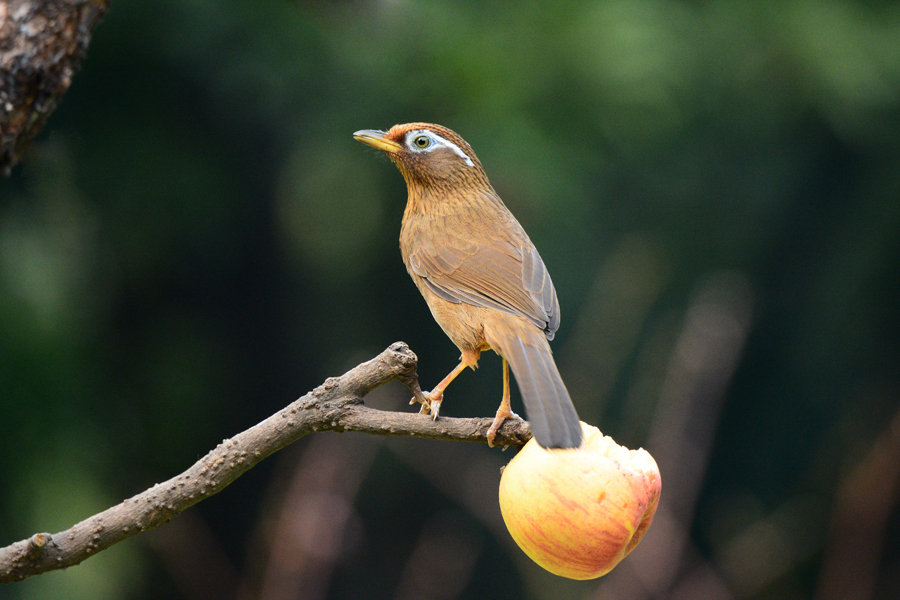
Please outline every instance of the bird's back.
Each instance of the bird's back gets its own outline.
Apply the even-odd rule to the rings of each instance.
[[[423,286],[448,302],[470,304],[526,317],[551,339],[559,325],[559,308],[556,293],[545,266],[533,244],[522,227],[493,189],[460,197],[442,195],[439,200],[425,196],[408,202],[401,228],[400,245],[405,265],[421,290]]]

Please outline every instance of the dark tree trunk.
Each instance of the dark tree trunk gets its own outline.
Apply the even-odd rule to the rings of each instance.
[[[20,158],[26,145],[39,132],[70,86],[73,77],[79,68],[95,28],[99,23],[109,4],[109,0],[0,0],[0,172],[7,177]]]

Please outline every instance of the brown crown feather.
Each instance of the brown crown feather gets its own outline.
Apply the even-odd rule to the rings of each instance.
[[[386,133],[384,137],[401,145],[402,151],[389,155],[403,175],[412,193],[415,188],[439,188],[470,187],[480,191],[485,188],[492,189],[482,165],[471,146],[464,139],[451,129],[440,125],[422,122],[393,125]],[[405,147],[406,135],[412,130],[428,130],[454,144],[472,160],[473,166],[466,165],[461,157],[449,150],[420,153],[411,152]]]

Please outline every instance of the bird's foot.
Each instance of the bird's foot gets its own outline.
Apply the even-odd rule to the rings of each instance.
[[[415,395],[410,401],[411,406],[417,402],[421,404],[419,414],[431,415],[434,421],[438,418],[443,396],[443,392],[433,392],[421,392],[421,397]]]
[[[499,429],[507,419],[511,419],[522,420],[519,415],[501,405],[497,412],[493,421],[486,434],[489,447],[494,447],[494,440]]]

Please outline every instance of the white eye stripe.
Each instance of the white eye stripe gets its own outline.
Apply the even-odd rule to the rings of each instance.
[[[439,147],[446,147],[462,158],[468,166],[474,166],[474,162],[459,146],[452,142],[429,130],[422,129],[409,131],[406,137],[407,143],[407,147],[414,152],[430,152]],[[432,143],[424,149],[416,146],[414,140],[420,136],[426,136]]]

